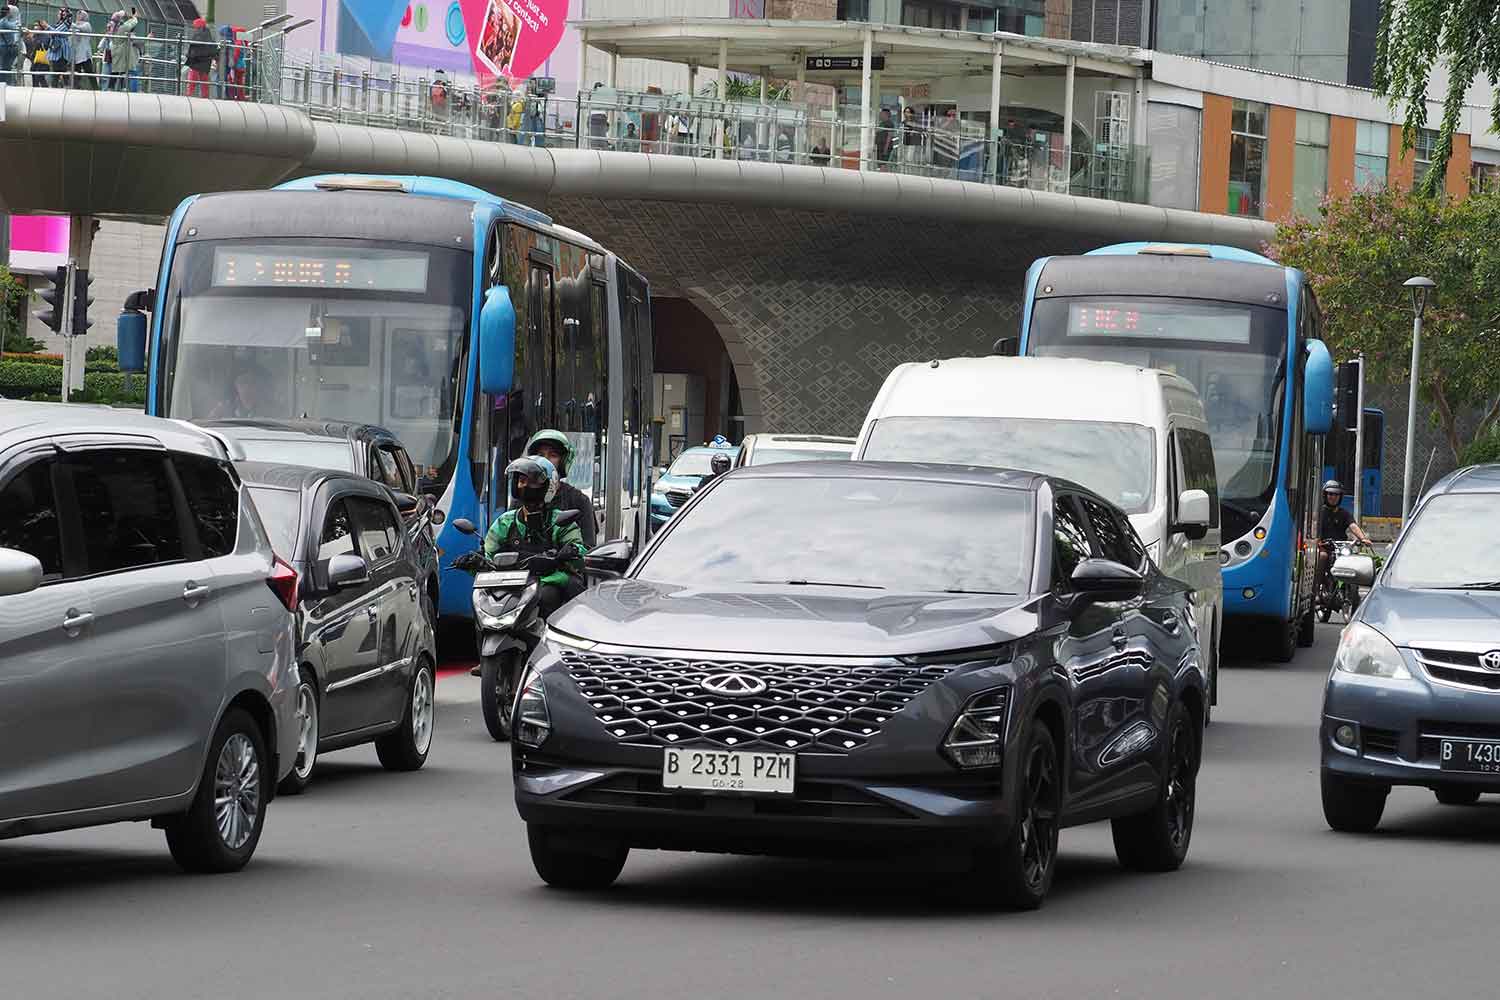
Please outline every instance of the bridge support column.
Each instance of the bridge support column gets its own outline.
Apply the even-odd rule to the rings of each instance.
[[[863,172],[869,170],[872,148],[872,80],[873,30],[866,29],[863,33],[862,66],[861,73],[861,114],[859,170]]]
[[[1066,63],[1063,130],[1064,174],[1062,193],[1070,193],[1072,168],[1071,159],[1072,128],[1074,117],[1074,104],[1076,65],[1076,57],[1069,56]]]
[[[1003,41],[997,45],[992,64],[992,76],[990,98],[990,109],[989,130],[990,140],[988,176],[992,184],[998,182],[1000,163],[1003,153],[1003,132],[999,118],[1002,87]]]

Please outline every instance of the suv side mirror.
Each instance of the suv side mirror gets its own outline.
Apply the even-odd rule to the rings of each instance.
[[[1077,593],[1098,601],[1119,601],[1139,596],[1143,593],[1145,581],[1141,573],[1127,566],[1111,560],[1099,558],[1091,558],[1080,561],[1071,576],[1072,586]]]
[[[1208,493],[1201,489],[1182,490],[1177,503],[1177,513],[1173,529],[1181,532],[1191,540],[1202,540],[1212,522],[1212,502]]]
[[[9,548],[0,548],[0,596],[13,596],[28,593],[38,588],[43,580],[43,568],[39,560],[29,553]]]
[[[607,577],[618,577],[628,569],[633,553],[633,546],[629,539],[617,539],[599,545],[585,555],[585,566],[588,571]]]
[[[1373,585],[1375,573],[1374,561],[1372,557],[1367,555],[1350,554],[1338,557],[1329,571],[1334,578],[1342,580],[1350,580],[1359,586],[1369,587]]]
[[[451,523],[454,528],[462,534],[471,536],[477,534],[478,530],[474,524],[470,519],[461,517],[453,520]]]
[[[362,585],[369,581],[368,565],[363,557],[350,553],[341,553],[329,559],[327,575],[330,592]]]
[[[399,512],[404,517],[408,517],[416,513],[420,502],[418,498],[411,494],[399,491],[393,491],[393,497]]]

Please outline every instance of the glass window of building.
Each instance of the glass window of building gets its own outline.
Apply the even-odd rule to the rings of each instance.
[[[947,30],[959,30],[963,19],[964,7],[936,0],[929,2],[925,0],[905,0],[902,4],[902,25]]]
[[[1263,213],[1265,164],[1267,137],[1267,104],[1236,99],[1232,107],[1228,207],[1229,214],[1260,217]]]
[[[1199,156],[1201,141],[1201,113],[1199,109],[1150,101],[1148,105],[1149,203],[1155,206],[1190,210],[1198,209],[1199,179]]]
[[[1414,161],[1413,184],[1414,189],[1421,186],[1431,167],[1433,156],[1437,146],[1438,136],[1437,131],[1428,129],[1418,129],[1413,148]]]
[[[1356,188],[1378,187],[1386,184],[1389,144],[1389,126],[1385,123],[1358,121],[1356,127],[1356,150],[1354,170],[1354,180]]]
[[[1327,190],[1329,155],[1329,117],[1324,114],[1299,110],[1296,115],[1296,128],[1294,170],[1293,208],[1297,215],[1315,218],[1320,216],[1322,200]]]
[[[1479,162],[1472,162],[1471,168],[1470,189],[1473,194],[1500,192],[1500,164]]]
[[[869,21],[869,0],[837,0],[836,11],[837,19],[843,21]]]

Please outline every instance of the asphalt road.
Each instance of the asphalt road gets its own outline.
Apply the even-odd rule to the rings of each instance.
[[[1124,874],[1115,865],[1107,825],[1064,831],[1055,892],[1039,913],[1005,915],[966,909],[932,888],[937,878],[925,868],[636,853],[613,890],[585,897],[548,890],[534,876],[509,793],[508,756],[485,736],[467,676],[444,681],[436,746],[425,771],[386,775],[367,748],[325,757],[306,796],[274,802],[258,855],[243,874],[196,878],[177,874],[159,833],[134,825],[0,843],[0,996],[9,998],[344,997],[588,997],[907,998],[970,997],[1492,997],[1500,796],[1469,808],[1442,807],[1424,790],[1393,792],[1381,832],[1367,838],[1336,835],[1324,826],[1319,805],[1314,726],[1337,630],[1323,625],[1317,646],[1289,668],[1244,662],[1224,676],[1222,702],[1208,735],[1195,836],[1187,865],[1177,874],[1147,876]]]

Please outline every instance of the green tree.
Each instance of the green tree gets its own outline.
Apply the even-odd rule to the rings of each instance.
[[[1476,76],[1483,74],[1492,84],[1500,79],[1500,18],[1496,14],[1496,0],[1383,0],[1374,69],[1375,90],[1404,108],[1403,147],[1411,149],[1417,129],[1427,127],[1427,97],[1432,68],[1445,63],[1449,73],[1438,142],[1422,190],[1431,196],[1441,190],[1468,90]],[[1492,129],[1500,130],[1500,88],[1491,106]]]
[[[1306,272],[1318,296],[1325,319],[1325,337],[1336,358],[1347,358],[1363,351],[1371,380],[1390,385],[1406,385],[1409,371],[1412,319],[1409,297],[1401,283],[1413,275],[1427,275],[1437,283],[1436,297],[1425,313],[1419,394],[1431,404],[1456,461],[1470,441],[1484,438],[1500,416],[1500,246],[1500,195],[1478,195],[1462,201],[1433,198],[1380,188],[1330,200],[1321,223],[1301,217],[1280,225],[1270,251],[1276,260]],[[1464,428],[1466,414],[1481,413],[1477,426]]]
[[[40,350],[43,345],[25,334],[26,322],[25,306],[29,296],[25,286],[13,276],[4,264],[0,264],[0,353],[28,353]]]

